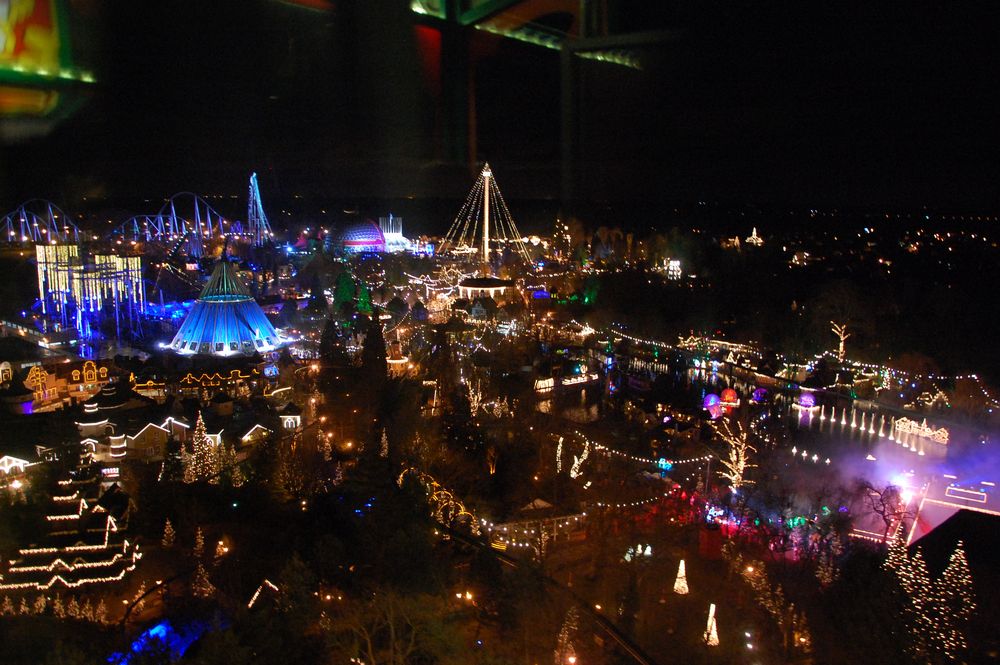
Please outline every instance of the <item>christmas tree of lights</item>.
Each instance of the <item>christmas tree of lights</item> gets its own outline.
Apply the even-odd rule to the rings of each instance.
[[[962,541],[958,541],[947,566],[943,572],[937,583],[940,590],[939,595],[942,601],[953,616],[963,622],[969,620],[976,608],[972,577]]]
[[[674,593],[682,595],[690,593],[686,577],[685,561],[682,559],[680,561],[676,578],[673,588]]]
[[[208,436],[201,412],[199,411],[192,439],[192,452],[190,461],[191,473],[195,481],[209,480],[216,475],[218,461],[211,440]],[[186,481],[189,474],[185,473]]]
[[[208,598],[214,595],[215,588],[209,579],[207,571],[201,561],[199,561],[196,568],[192,581],[192,591],[195,596],[202,598]]]
[[[230,468],[230,482],[233,487],[240,487],[247,482],[247,477],[238,461],[238,460],[235,450],[231,445],[226,448],[229,457],[232,461]]]
[[[93,620],[97,623],[104,624],[108,622],[107,609],[104,599],[102,597],[94,609],[93,616]]]
[[[193,549],[193,557],[199,560],[202,558],[204,551],[204,536],[201,527],[199,526],[196,531],[194,548]]]
[[[886,568],[894,571],[904,598],[904,621],[910,638],[907,642],[907,649],[914,658],[921,661],[937,661],[943,658],[948,661],[960,660],[962,652],[968,647],[965,633],[970,618],[976,607],[972,589],[972,579],[962,543],[958,543],[946,569],[936,581],[932,581],[921,552],[918,548],[911,557],[907,557],[904,544],[902,559],[898,555],[902,536],[897,536],[886,562]]]
[[[231,445],[221,444],[214,448],[216,462],[217,472],[225,475],[232,487],[239,487],[246,483],[246,477],[239,463],[238,457],[234,447]]]
[[[717,630],[716,611],[716,605],[712,603],[709,608],[708,620],[703,638],[707,646],[719,646],[719,639]]]
[[[968,646],[965,634],[970,619],[976,608],[971,574],[962,542],[959,540],[947,566],[935,584],[935,600],[938,604],[939,614],[947,618],[947,622],[941,626],[941,634],[942,649],[949,659],[957,659]]]
[[[184,483],[189,484],[193,483],[197,481],[197,476],[195,470],[193,455],[186,450],[182,450],[180,454],[182,470],[182,479]]]
[[[162,541],[162,546],[165,548],[171,548],[174,546],[176,539],[176,533],[171,522],[168,518],[165,523]]]

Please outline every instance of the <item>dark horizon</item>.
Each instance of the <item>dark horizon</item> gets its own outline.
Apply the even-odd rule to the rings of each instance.
[[[491,161],[510,199],[560,200],[560,52],[466,28],[467,46],[475,71],[475,141],[463,159],[448,143],[456,110],[445,98],[451,71],[430,60],[441,46],[433,23],[415,15],[404,1],[379,3],[336,2],[328,14],[270,0],[250,3],[182,3],[167,8],[73,3],[71,38],[81,63],[92,68],[97,79],[80,109],[45,136],[0,144],[0,199],[10,207],[26,197],[48,197],[69,208],[80,198],[159,198],[181,190],[243,194],[247,174],[255,170],[273,197],[360,198],[458,198],[464,196],[477,162]],[[733,7],[728,3],[671,3],[654,9],[626,1],[617,27],[622,31],[675,30],[679,38],[637,51],[642,70],[583,59],[578,64],[576,190],[583,207],[604,202],[650,204],[705,200],[787,207],[989,210],[1000,208],[1000,134],[990,116],[997,53],[990,40],[998,19],[986,4],[876,8],[860,3],[835,9],[817,5]]]

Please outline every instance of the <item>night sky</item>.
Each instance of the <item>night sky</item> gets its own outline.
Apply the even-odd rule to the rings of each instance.
[[[1000,133],[996,120],[998,16],[990,3],[760,3],[726,2],[621,3],[620,29],[677,29],[679,40],[640,52],[642,71],[587,60],[580,71],[578,190],[586,200],[643,203],[710,200],[801,206],[874,206],[996,210],[1000,177]],[[73,3],[78,61],[93,68],[99,81],[81,109],[45,136],[0,146],[0,200],[5,210],[27,196],[48,197],[71,206],[83,197],[159,198],[179,190],[242,195],[249,170],[261,172],[262,185],[279,196],[351,197],[457,197],[468,187],[469,167],[443,147],[450,112],[423,59],[408,2],[335,2],[333,12],[321,13],[270,0],[232,2],[183,0],[169,3]],[[470,39],[476,82],[477,158],[491,160],[510,198],[558,199],[560,192],[559,52],[475,32]]]

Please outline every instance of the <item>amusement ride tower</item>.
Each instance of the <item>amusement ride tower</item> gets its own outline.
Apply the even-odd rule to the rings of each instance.
[[[518,230],[494,177],[491,167],[486,163],[452,224],[442,244],[441,252],[470,258],[477,253],[487,275],[491,270],[490,265],[494,247],[498,245],[502,249],[510,246],[529,267],[531,263],[523,238]]]

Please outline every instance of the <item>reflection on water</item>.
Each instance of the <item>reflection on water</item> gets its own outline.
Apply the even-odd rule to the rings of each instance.
[[[760,418],[771,418],[788,425],[789,435],[788,448],[795,447],[798,455],[807,450],[806,460],[811,460],[815,454],[818,464],[830,458],[835,462],[840,458],[862,459],[870,455],[890,457],[909,466],[929,466],[958,453],[963,448],[954,441],[944,445],[921,433],[896,425],[897,420],[905,417],[879,409],[876,405],[829,394],[805,393],[795,384],[761,377],[761,383],[751,382],[741,376],[730,374],[724,364],[714,368],[674,368],[661,363],[654,367],[649,363],[631,362],[628,369],[641,372],[649,377],[649,398],[692,413],[701,413],[706,394],[720,394],[727,389],[735,390],[743,404],[750,402],[753,395],[764,396],[765,400],[750,406],[751,413]],[[804,393],[816,397],[811,408],[803,407],[800,402],[808,404],[812,401],[799,399]],[[928,421],[927,430],[934,431],[934,424]],[[923,416],[910,415],[910,418],[923,420]],[[974,439],[966,431],[963,438]],[[870,408],[858,408],[862,403]]]

